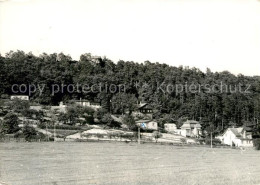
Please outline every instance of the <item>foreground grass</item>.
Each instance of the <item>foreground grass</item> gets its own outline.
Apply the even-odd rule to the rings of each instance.
[[[120,185],[125,184],[162,184],[190,184],[194,185],[209,184],[234,184],[238,185],[251,184],[260,184],[260,152],[253,150],[242,151],[233,149],[226,149],[195,147],[182,147],[163,145],[155,145],[143,144],[143,145],[119,143],[92,143],[62,142],[60,143],[1,143],[0,150],[0,182],[5,182],[12,185],[21,184],[31,185],[42,184],[116,184]]]

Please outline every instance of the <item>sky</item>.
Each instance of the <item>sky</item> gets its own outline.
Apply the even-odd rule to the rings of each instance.
[[[0,53],[3,55],[11,50],[21,50],[38,55],[44,52],[48,53],[61,52],[71,55],[73,59],[78,60],[81,54],[88,53],[100,56],[105,56],[115,62],[119,60],[142,62],[148,60],[152,62],[166,63],[172,66],[185,66],[196,67],[203,71],[209,68],[214,72],[227,70],[235,74],[242,74],[251,76],[260,75],[260,0],[134,0],[0,0]]]

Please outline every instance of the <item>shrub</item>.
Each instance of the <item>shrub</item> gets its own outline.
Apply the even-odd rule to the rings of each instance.
[[[186,138],[182,138],[180,139],[181,143],[187,143],[187,139]]]
[[[153,132],[153,136],[155,139],[157,143],[157,141],[161,136],[162,138],[162,134],[159,132],[157,131],[155,131]]]
[[[131,141],[135,139],[135,138],[134,134],[126,133],[124,134],[122,134],[121,137],[123,139],[127,139],[131,140]]]
[[[104,138],[106,134],[102,134],[98,133],[96,134],[97,138],[100,138],[98,139],[103,138]]]
[[[108,113],[107,110],[106,110],[102,108],[100,110],[99,108],[96,112],[95,111],[93,115],[95,119],[99,120],[100,122],[101,120],[104,116],[104,115]]]
[[[212,138],[212,145],[220,145],[221,143],[222,142],[218,139],[214,138],[213,140]],[[205,138],[205,142],[207,145],[211,145],[211,138]]]
[[[23,129],[22,130],[24,137],[26,141],[30,141],[32,139],[36,139],[37,137],[37,133],[35,129],[35,128],[32,127],[28,125],[25,125]]]
[[[260,138],[256,138],[258,139],[254,139],[253,142],[254,146],[256,150],[260,150]]]
[[[27,112],[28,111],[30,106],[28,101],[18,100],[20,99],[15,99],[11,101],[8,104],[10,108],[11,109],[15,112],[17,113],[21,113],[22,115],[26,116]]]
[[[205,144],[206,143],[204,138],[200,138],[196,140],[200,143],[198,144]]]
[[[75,126],[71,125],[57,125],[56,124],[55,129],[68,130],[80,130],[84,127]],[[39,128],[44,129],[46,129],[46,125],[45,123],[41,123],[37,126],[39,126]],[[49,124],[47,125],[48,129],[54,129],[54,125],[53,124]],[[85,127],[84,129],[86,129]]]
[[[1,133],[6,134],[11,134],[17,132],[19,129],[18,125],[19,123],[18,116],[16,114],[12,113],[9,113],[5,115],[4,119],[1,124],[0,129]]]
[[[131,115],[126,115],[124,116],[122,122],[123,120],[123,124],[127,125],[129,129],[132,129],[130,130],[134,129],[135,125],[135,121],[133,116]]]
[[[42,133],[36,131],[34,127],[30,126],[28,124],[24,126],[19,132],[15,133],[14,137],[17,138],[23,138],[27,141],[33,141],[41,139],[42,140],[47,140],[47,137]]]
[[[115,138],[120,138],[121,137],[121,133],[117,132],[110,132],[109,131],[108,136],[110,139]]]

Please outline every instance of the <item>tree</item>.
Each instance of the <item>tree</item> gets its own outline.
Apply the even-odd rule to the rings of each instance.
[[[124,116],[122,122],[123,120],[123,124],[127,125],[130,130],[131,130],[135,129],[136,125],[134,118],[132,115],[126,115]]]
[[[77,106],[69,106],[68,108],[67,106],[67,111],[66,116],[68,120],[68,123],[72,125],[75,125],[77,120],[78,120],[80,113],[78,110]]]
[[[113,121],[113,120],[110,114],[108,113],[104,115],[101,120],[102,123],[110,126]]]
[[[100,109],[98,109],[94,114],[94,118],[100,122],[101,122],[101,121],[104,116],[104,115],[108,113],[107,110],[106,110],[102,108]]]
[[[137,107],[137,99],[134,94],[122,93],[118,93],[114,95],[112,99],[112,109],[114,113],[125,114],[126,111],[128,111],[130,115]]]
[[[215,124],[215,129],[219,128],[224,129],[228,127],[230,121],[235,122],[237,127],[243,125],[245,121],[259,123],[260,117],[260,76],[254,76],[234,75],[227,71],[221,72],[213,72],[208,69],[205,73],[196,68],[169,66],[165,64],[146,62],[140,64],[132,61],[123,61],[121,60],[116,63],[105,57],[95,57],[88,53],[81,55],[80,61],[73,61],[70,56],[62,53],[58,54],[56,53],[48,54],[44,53],[39,56],[35,56],[31,53],[26,53],[22,51],[11,51],[4,56],[0,56],[0,96],[7,98],[13,94],[12,89],[12,84],[26,84],[45,85],[43,93],[36,92],[31,95],[30,100],[46,105],[56,105],[61,101],[73,99],[85,98],[91,100],[99,100],[106,111],[103,115],[108,112],[112,114],[121,114],[130,113],[136,109],[137,100],[141,100],[150,104],[155,110],[154,118],[159,119],[168,114],[174,115],[175,119],[184,118],[198,120],[206,120]],[[173,84],[185,86],[187,82],[187,86],[191,84],[212,86],[218,85],[215,90],[221,90],[220,84],[224,83],[224,92],[216,92],[212,91],[208,92],[206,87],[202,86],[199,93],[192,93],[184,90],[177,93],[175,88],[172,92],[165,92],[165,85]],[[90,86],[95,85],[95,93],[91,90],[83,92],[81,87],[73,92],[69,92],[65,87],[64,92],[59,92],[52,95],[52,84],[62,85],[77,84],[87,84]],[[118,86],[123,84],[125,88],[123,93],[118,91],[113,93],[104,88],[100,91],[97,85],[101,83],[109,86],[112,84]],[[247,89],[247,84],[251,84],[250,93],[228,92],[231,85],[233,89],[237,84],[242,84],[243,90]],[[78,111],[70,110],[68,118],[72,124],[76,123],[79,116]],[[22,114],[27,108],[17,104],[11,109]],[[163,83],[165,84],[162,88],[158,88]],[[101,120],[102,116],[95,115]],[[5,115],[4,110],[1,115]],[[27,91],[22,94],[28,94]],[[89,117],[92,114],[87,113]],[[145,82],[148,86],[144,86]]]
[[[34,127],[30,126],[27,124],[26,123],[22,130],[24,137],[26,141],[30,141],[32,139],[36,138],[37,134],[37,133]]]
[[[93,118],[94,110],[92,108],[88,107],[84,107],[79,105],[71,104],[67,106],[67,112],[63,113],[59,113],[58,117],[58,121],[65,123],[63,124],[67,124],[67,123],[72,125],[76,124],[77,121],[79,121],[79,118],[85,118],[85,120],[83,124],[88,123],[93,123],[94,121],[94,116]]]
[[[11,108],[14,112],[19,113],[20,113],[25,116],[28,114],[30,106],[28,101],[26,101],[18,99],[16,99],[12,100],[9,104],[10,110]]]
[[[1,126],[1,133],[6,134],[11,134],[17,132],[19,129],[18,125],[19,123],[18,116],[16,114],[12,113],[8,113],[8,114],[4,116],[4,119]]]

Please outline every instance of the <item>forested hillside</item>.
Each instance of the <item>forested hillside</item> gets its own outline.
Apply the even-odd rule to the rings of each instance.
[[[6,98],[13,94],[14,84],[17,84],[16,89],[17,94],[28,94],[30,91],[17,92],[18,86],[22,84],[40,86],[44,87],[43,92],[37,91],[30,94],[30,99],[35,102],[46,105],[57,104],[61,101],[66,101],[72,99],[88,99],[97,101],[101,101],[102,105],[106,110],[116,114],[121,114],[128,110],[133,111],[138,101],[150,103],[154,110],[154,118],[162,118],[167,121],[176,120],[180,118],[186,118],[215,123],[215,127],[226,127],[230,124],[235,123],[240,126],[245,122],[257,122],[260,116],[260,78],[256,76],[251,77],[240,75],[236,76],[226,71],[212,73],[209,68],[205,73],[196,68],[182,67],[184,66],[175,67],[164,64],[148,62],[138,63],[126,61],[112,61],[104,57],[94,57],[89,54],[82,54],[79,61],[75,61],[68,55],[62,53],[58,54],[43,54],[39,56],[35,56],[30,53],[27,54],[22,51],[10,52],[0,58],[0,91],[2,99]],[[183,87],[193,84],[195,88],[202,84],[199,92],[189,91],[176,92],[172,87],[180,87],[180,83]],[[56,88],[61,85],[65,86],[63,92],[59,91],[53,93],[54,83]],[[123,85],[124,89],[117,88],[113,88],[109,90],[105,87],[115,87],[110,85]],[[82,88],[94,86],[96,87],[83,92]],[[72,87],[78,85],[78,89],[72,92]],[[225,84],[223,92],[220,88],[220,84]],[[73,84],[69,88],[66,88],[69,84]],[[210,86],[214,90],[208,90]],[[170,85],[167,90],[167,84],[172,84]]]

